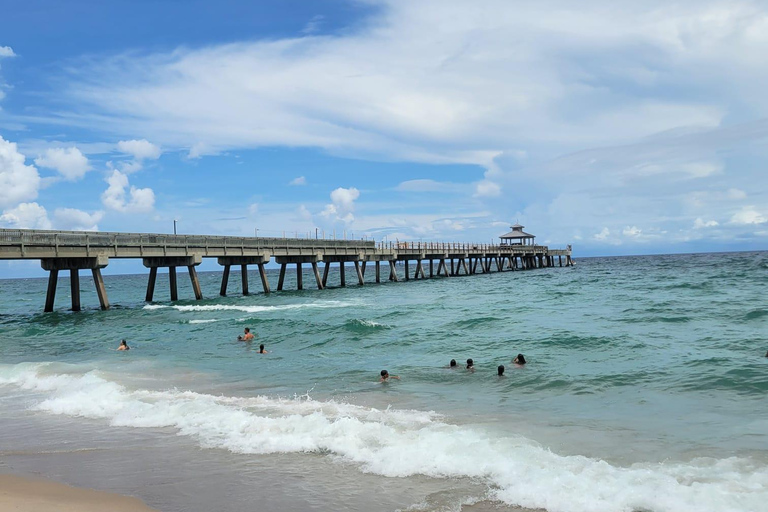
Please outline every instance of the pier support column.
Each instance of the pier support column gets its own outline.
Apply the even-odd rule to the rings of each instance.
[[[367,261],[363,260],[361,264],[361,272],[364,279],[365,276],[366,269],[367,263]]]
[[[222,277],[222,281],[220,291],[220,296],[226,296],[227,289],[229,276],[230,272],[230,265],[224,265],[224,268]]]
[[[70,272],[71,296],[72,311],[81,311],[80,300],[80,292],[79,269],[71,269]]]
[[[422,260],[417,260],[416,277],[418,278],[419,274],[421,277],[421,279],[426,279],[425,274],[422,262]]]
[[[432,278],[434,277],[433,264],[433,259],[430,258],[429,263],[429,277]]]
[[[100,304],[101,309],[105,310],[109,309],[109,302],[107,297],[106,290],[101,272],[99,268],[91,269],[93,278]]]
[[[395,261],[391,260],[390,261],[390,280],[397,282],[399,281],[396,270],[396,266]]]
[[[148,281],[146,294],[145,299],[146,302],[150,302],[153,301],[153,298],[156,281],[157,275],[157,267],[151,267],[149,276]]]
[[[41,260],[41,267],[49,272],[49,277],[44,312],[50,312],[54,310],[55,297],[58,281],[59,270],[70,270],[71,301],[72,311],[81,311],[79,269],[91,269],[94,277],[94,283],[100,303],[102,309],[108,309],[109,305],[103,280],[99,269],[106,267],[109,259],[106,255],[101,254],[97,256],[81,258],[77,257],[47,258]]]
[[[299,290],[303,290],[303,274],[302,265],[301,261],[296,263],[297,277],[297,289]]]
[[[264,293],[269,293],[269,285],[267,281],[264,265],[269,262],[271,258],[271,254],[266,251],[260,251],[260,254],[245,256],[228,256],[218,257],[218,263],[224,267],[222,281],[221,295],[225,297],[228,280],[230,273],[231,266],[235,265],[239,265],[241,269],[241,275],[242,295],[249,295],[248,269],[248,265],[258,265]]]
[[[560,267],[564,266],[562,264],[562,257],[563,256],[559,255],[558,256],[559,267]]]
[[[354,261],[354,263],[359,285],[362,286],[364,285],[364,276],[361,270],[361,266],[359,261]]]
[[[463,258],[460,260],[463,266],[465,274],[468,275],[469,275],[469,272],[467,266],[466,260]]]
[[[46,298],[44,312],[52,312],[54,305],[58,276],[58,269],[52,269],[49,273],[49,277]]]
[[[268,281],[265,267],[265,263],[257,263],[258,266],[264,293],[269,295],[270,289]]]
[[[454,261],[454,260],[452,257],[450,260],[450,274],[451,276],[455,276]]]
[[[340,284],[341,288],[346,286],[346,283],[345,266],[343,261],[339,263],[340,267],[339,266],[340,272]]]
[[[375,281],[376,283],[380,283],[380,263],[381,262],[377,261],[375,263]]]
[[[281,265],[280,274],[278,285],[278,290],[282,290],[285,280],[285,274],[287,265],[296,265],[296,281],[298,290],[303,290],[303,264],[313,264],[313,271],[320,260],[321,262],[321,255],[318,251],[314,253],[301,255],[283,256],[276,256],[275,261]],[[319,289],[324,289],[323,283],[319,281],[319,271],[316,279],[320,285]]]
[[[178,299],[177,279],[176,266],[169,266],[169,277],[170,293],[171,301],[177,301]]]
[[[248,269],[247,264],[241,264],[241,274],[242,294],[245,296],[249,295],[248,276]]]
[[[322,284],[324,288],[327,286],[327,280],[329,273],[330,266],[330,262],[329,261],[325,261],[324,269],[323,274],[322,280]]]
[[[404,260],[405,270],[405,280],[408,281],[410,280],[409,263],[408,259],[406,259]]]
[[[203,297],[198,276],[196,272],[195,266],[189,264],[188,270],[190,277],[191,282],[195,296],[196,300],[202,300]]]
[[[323,284],[318,268],[317,262],[312,262],[311,265],[312,265],[313,273],[315,277],[318,289],[318,290],[322,290],[324,288]]]

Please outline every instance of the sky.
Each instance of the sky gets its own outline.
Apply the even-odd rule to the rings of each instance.
[[[768,3],[759,0],[630,1],[410,0],[112,1],[0,0],[0,227],[173,233],[174,219],[179,234],[361,238],[380,240],[492,242],[518,222],[550,247],[573,245],[575,256],[620,255],[768,249],[768,65]],[[37,263],[0,262],[0,276],[43,275]]]

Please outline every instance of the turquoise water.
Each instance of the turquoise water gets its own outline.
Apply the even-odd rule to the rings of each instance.
[[[6,463],[17,469],[44,472],[34,454],[72,441],[82,450],[98,446],[111,460],[92,461],[100,470],[78,481],[63,464],[57,475],[74,483],[98,486],[108,464],[142,468],[136,450],[109,446],[110,429],[132,438],[130,445],[162,444],[166,459],[193,465],[202,473],[215,466],[223,473],[210,481],[213,495],[252,463],[271,468],[273,486],[298,474],[335,491],[327,494],[305,487],[284,491],[275,507],[301,509],[393,509],[448,510],[485,498],[503,505],[562,511],[766,510],[768,499],[768,358],[768,252],[580,259],[575,267],[451,278],[238,296],[239,275],[230,276],[230,297],[217,297],[221,273],[201,273],[204,301],[184,300],[171,304],[161,275],[153,304],[143,303],[147,276],[106,276],[112,310],[101,312],[89,278],[81,277],[83,313],[67,312],[68,282],[61,278],[56,313],[42,314],[46,280],[0,280],[0,400],[7,412],[0,447],[6,454],[19,444],[26,448]],[[192,492],[142,496],[163,510],[206,510]],[[142,489],[176,480],[191,487],[199,472],[182,478],[169,469],[157,471],[156,481],[143,476]],[[258,489],[244,487],[226,495],[231,510],[260,496]],[[402,379],[381,385],[377,376],[384,367]],[[249,326],[258,336],[252,345],[235,340]],[[517,353],[524,353],[530,363],[520,368],[510,362]],[[180,273],[180,297],[194,296]],[[128,339],[130,352],[115,352],[120,338]],[[22,432],[49,432],[44,442]],[[463,369],[467,357],[475,361],[475,372]],[[495,376],[498,364],[507,367],[504,378]],[[445,368],[453,357],[461,368]],[[116,486],[141,496],[141,489]],[[270,353],[257,353],[261,342]],[[375,505],[364,498],[377,495]]]

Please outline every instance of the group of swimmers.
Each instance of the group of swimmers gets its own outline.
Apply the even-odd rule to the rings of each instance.
[[[387,382],[390,378],[399,380],[401,377],[394,375],[390,375],[387,370],[381,370],[380,375],[380,382]],[[518,354],[512,361],[516,366],[520,367],[524,366],[527,362],[523,354]],[[466,370],[473,372],[475,371],[474,361],[471,358],[466,360]],[[497,375],[500,377],[504,376],[505,366],[500,364],[497,368]],[[448,368],[453,369],[459,368],[455,359],[451,359]],[[766,357],[768,357],[767,353]]]

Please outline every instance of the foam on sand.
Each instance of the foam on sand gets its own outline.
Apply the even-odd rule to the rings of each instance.
[[[429,412],[370,408],[332,401],[316,401],[309,398],[283,399],[256,397],[216,396],[180,390],[151,391],[146,389],[130,390],[95,370],[85,373],[48,373],[53,369],[44,363],[0,366],[0,385],[29,391],[38,399],[31,408],[47,413],[104,420],[114,427],[174,427],[179,434],[196,439],[201,447],[223,449],[242,454],[307,453],[326,454],[357,465],[361,471],[391,477],[407,477],[418,474],[439,478],[469,478],[488,483],[496,498],[508,504],[557,512],[627,512],[637,510],[660,512],[761,511],[768,502],[768,468],[748,458],[697,459],[684,463],[640,463],[621,468],[591,457],[558,455],[524,437],[498,437],[483,429],[450,424],[443,417]]]

